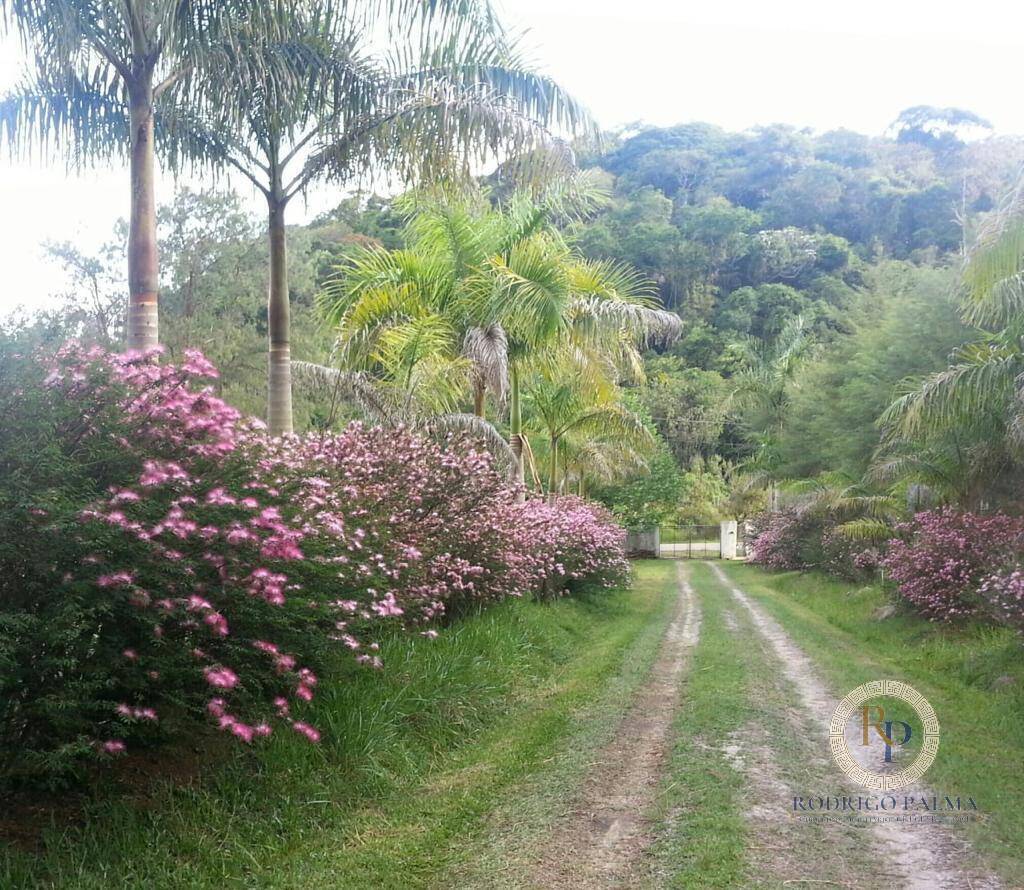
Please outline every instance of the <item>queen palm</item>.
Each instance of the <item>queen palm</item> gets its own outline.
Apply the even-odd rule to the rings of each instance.
[[[444,319],[435,327],[448,331],[447,352],[470,360],[474,413],[484,418],[487,394],[500,404],[506,395],[508,382],[508,338],[500,323],[500,307],[496,307],[494,265],[499,260],[507,264],[513,252],[550,225],[555,215],[578,214],[600,201],[602,195],[590,185],[588,176],[576,177],[571,188],[552,187],[539,200],[517,192],[502,206],[492,206],[483,192],[460,192],[450,199],[436,193],[411,193],[398,200],[397,207],[409,217],[404,235],[408,249],[390,251],[374,247],[357,249],[320,295],[320,305],[327,320],[338,328],[338,348],[346,367],[367,369],[377,360],[378,338],[393,327],[429,318]]]
[[[678,335],[679,317],[657,309],[647,283],[633,271],[613,263],[588,261],[566,244],[554,225],[559,202],[533,201],[520,195],[501,208],[483,202],[415,205],[406,234],[410,247],[397,252],[374,248],[358,250],[320,300],[327,319],[338,327],[340,354],[347,365],[381,373],[384,363],[380,350],[383,337],[389,332],[424,323],[425,318],[441,319],[449,332],[444,348],[451,359],[460,356],[471,360],[474,407],[483,414],[483,393],[487,387],[497,396],[508,390],[510,439],[519,481],[524,481],[522,409],[522,376],[540,364],[571,353],[582,370],[606,364],[638,363],[636,344],[639,338]]]
[[[853,479],[841,472],[826,472],[813,479],[800,481],[790,486],[796,497],[796,509],[798,513],[820,516],[834,522],[838,533],[852,540],[882,542],[893,537],[895,523],[904,514],[900,500],[890,494],[880,493],[864,482]]]
[[[203,71],[228,22],[245,17],[258,4],[251,0],[0,0],[0,22],[15,28],[31,57],[32,66],[21,87],[1,101],[0,124],[10,145],[27,151],[34,143],[63,152],[71,164],[128,157],[130,192],[128,255],[129,304],[127,330],[127,347],[143,349],[158,345],[158,284],[159,280],[154,175],[158,112],[173,91],[179,101],[187,101],[197,83],[210,74]]]
[[[677,315],[657,309],[648,282],[630,268],[612,263],[586,260],[569,248],[556,232],[540,233],[492,264],[497,287],[493,290],[494,310],[506,334],[508,346],[510,443],[516,456],[518,481],[524,481],[522,392],[524,378],[537,367],[550,374],[557,368],[570,363],[578,374],[588,377],[592,394],[608,393],[616,378],[616,371],[635,374],[641,365],[636,343],[653,339],[669,340],[677,336],[682,326]]]
[[[504,353],[504,333],[485,316],[486,290],[489,285],[480,272],[491,252],[498,249],[502,235],[499,216],[485,208],[480,196],[458,202],[434,201],[410,194],[399,200],[398,207],[410,215],[405,232],[406,249],[390,251],[376,247],[357,248],[319,295],[319,304],[327,321],[336,327],[338,360],[347,369],[367,371],[382,379],[394,379],[391,345],[421,329],[434,331],[434,354],[470,365],[475,407],[478,417],[485,415],[484,394],[489,383],[494,396],[502,398],[504,381],[499,362]]]
[[[567,439],[576,450],[590,450],[600,455],[608,452],[598,444],[614,441],[621,456],[627,456],[633,461],[638,453],[650,452],[655,441],[640,417],[631,411],[622,403],[618,387],[608,380],[594,377],[571,361],[556,362],[542,372],[534,374],[526,383],[524,399],[531,425],[544,435],[548,464],[548,499],[553,502],[560,489],[560,448]]]
[[[451,179],[468,173],[469,164],[499,150],[523,155],[552,141],[548,126],[574,130],[590,127],[584,111],[551,80],[532,71],[498,24],[487,2],[456,0],[414,5],[421,13],[410,17],[408,2],[369,4],[308,0],[249,23],[233,42],[244,50],[226,62],[224,75],[209,83],[211,94],[202,107],[222,109],[220,120],[183,120],[182,129],[193,134],[192,148],[243,173],[267,199],[270,252],[268,422],[273,435],[292,431],[285,210],[315,180],[322,177],[344,184],[377,171],[394,172],[404,179]],[[390,28],[392,41],[386,54],[372,51],[381,28]],[[360,6],[370,14],[356,16]]]
[[[559,443],[559,456],[562,466],[562,480],[558,490],[565,492],[574,484],[577,496],[585,497],[591,484],[602,486],[614,485],[649,471],[649,462],[652,452],[648,444],[625,441],[616,433],[595,428],[571,431],[561,437]]]
[[[937,503],[951,503],[963,505],[981,505],[987,491],[1013,467],[1002,437],[986,439],[964,430],[945,429],[904,436],[895,429],[887,428],[866,475],[867,482],[889,483],[894,493],[903,493],[908,507],[914,512]]]

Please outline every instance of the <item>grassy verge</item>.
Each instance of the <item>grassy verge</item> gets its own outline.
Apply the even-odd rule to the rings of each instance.
[[[749,720],[752,714],[747,690],[748,666],[746,659],[738,659],[723,617],[722,598],[704,595],[711,581],[710,570],[704,564],[692,563],[685,567],[701,604],[702,618],[700,637],[681,691],[681,705],[674,724],[675,740],[658,815],[663,823],[662,836],[654,850],[659,870],[673,887],[739,887],[747,870],[747,827],[741,811],[745,782],[744,775],[729,763],[721,747],[729,734]]]
[[[791,809],[792,796],[806,787],[823,787],[831,767],[815,748],[813,732],[793,715],[791,704],[797,694],[781,676],[780,665],[746,613],[719,583],[706,563],[686,566],[703,611],[702,631],[676,721],[675,746],[663,796],[662,837],[655,850],[663,879],[658,886],[687,887],[747,887],[780,888],[804,884],[830,884],[838,874],[870,874],[872,850],[864,844],[863,833],[843,826],[797,824]]]
[[[582,736],[597,734],[643,677],[671,611],[674,577],[672,566],[641,563],[635,590],[543,605],[512,601],[461,622],[435,641],[397,637],[384,645],[384,672],[347,671],[317,702],[316,720],[325,740],[315,748],[281,734],[260,754],[241,751],[201,783],[162,790],[143,807],[123,800],[97,799],[86,810],[83,824],[70,832],[51,830],[39,855],[0,849],[0,887],[294,887],[327,886],[417,887],[435,885],[465,865],[493,831],[488,819],[533,775],[544,770]]]
[[[942,732],[940,753],[925,778],[936,793],[973,797],[987,818],[966,828],[973,845],[1016,887],[1024,883],[1024,784],[1021,780],[1021,766],[1024,762],[1024,649],[1012,632],[983,627],[955,629],[941,627],[912,616],[900,615],[880,620],[874,614],[887,599],[877,587],[858,587],[816,575],[792,573],[770,574],[750,565],[723,565],[739,586],[763,604],[808,653],[838,695],[869,680],[891,677],[909,682],[929,700],[938,715]]]

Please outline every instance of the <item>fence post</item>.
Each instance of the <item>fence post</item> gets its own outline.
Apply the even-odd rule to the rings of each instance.
[[[734,520],[725,520],[720,522],[720,551],[722,559],[737,559],[737,522]]]

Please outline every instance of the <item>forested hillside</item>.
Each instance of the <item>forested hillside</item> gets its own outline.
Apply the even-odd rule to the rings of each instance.
[[[684,521],[712,521],[720,513],[754,513],[764,497],[764,481],[801,479],[835,471],[857,481],[879,461],[879,417],[913,380],[946,367],[952,350],[974,337],[959,311],[957,284],[964,253],[1013,186],[1024,157],[1024,139],[994,136],[969,112],[921,107],[904,111],[887,136],[874,138],[843,130],[817,134],[781,124],[736,134],[699,121],[667,128],[637,128],[578,145],[578,158],[597,194],[585,213],[565,215],[559,222],[564,236],[589,258],[630,264],[652,281],[663,304],[683,318],[683,336],[672,346],[647,352],[643,377],[624,380],[629,404],[657,429],[660,453],[638,477],[593,479],[607,501],[638,522],[638,498],[650,520],[677,514]],[[243,411],[262,414],[264,401],[267,263],[260,225],[234,193],[185,191],[160,212],[164,339],[172,356],[189,346],[202,348],[223,371],[223,394]],[[356,195],[307,225],[291,227],[289,280],[294,358],[332,365],[334,335],[315,307],[316,297],[360,247],[402,248],[406,215],[389,198]],[[102,253],[86,257],[70,245],[50,245],[47,250],[70,272],[66,303],[45,318],[26,321],[35,335],[58,341],[72,330],[111,344],[118,339],[126,288],[121,277],[124,231],[118,230]],[[359,416],[359,407],[300,386],[295,392],[298,429]],[[907,463],[899,469],[910,482],[928,473]],[[503,195],[500,177],[488,179],[493,202]],[[937,442],[937,458],[956,461],[947,443]],[[542,462],[546,447],[541,435],[534,445]],[[959,441],[961,460],[971,443]]]
[[[841,130],[820,134],[781,125],[735,134],[701,122],[616,136],[600,153],[584,154],[583,163],[603,171],[612,192],[610,206],[574,231],[586,253],[630,262],[657,281],[661,298],[685,320],[683,339],[668,354],[648,360],[649,381],[641,396],[665,440],[694,483],[693,457],[722,456],[734,469],[706,460],[702,489],[722,493],[709,477],[723,473],[736,485],[736,467],[780,480],[805,478],[836,471],[857,482],[877,460],[883,431],[875,424],[896,397],[921,377],[945,368],[953,350],[974,336],[958,310],[958,278],[964,255],[1007,198],[1024,160],[1024,140],[988,135],[981,120],[967,112],[923,107],[905,110],[884,139]],[[898,469],[918,481],[928,468],[907,464]],[[960,429],[960,459],[967,463],[972,444]],[[945,468],[951,479],[965,468]]]

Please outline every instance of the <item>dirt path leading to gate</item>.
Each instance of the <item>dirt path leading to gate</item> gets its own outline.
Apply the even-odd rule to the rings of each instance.
[[[609,744],[597,753],[568,815],[555,826],[531,875],[531,886],[587,889],[633,886],[641,882],[645,874],[644,854],[654,839],[645,816],[651,809],[668,759],[673,718],[679,705],[680,685],[699,637],[701,614],[697,599],[681,564],[677,567],[679,591],[675,614],[667,630],[651,673]]]
[[[936,888],[971,888],[975,890],[996,890],[1002,886],[997,878],[974,865],[975,859],[969,846],[958,833],[937,825],[898,823],[894,824],[873,824],[870,828],[872,839],[887,862],[879,871],[887,874],[890,885],[911,890],[932,890]],[[781,673],[797,691],[799,707],[808,724],[820,726],[823,750],[827,750],[827,722],[838,701],[817,674],[811,661],[786,632],[769,614],[731,581],[717,564],[709,563],[719,582],[748,613],[755,629],[767,642],[778,660]],[[831,763],[836,784],[861,793],[865,790],[849,785],[838,767]],[[918,797],[932,795],[927,788],[917,785],[900,791]]]

